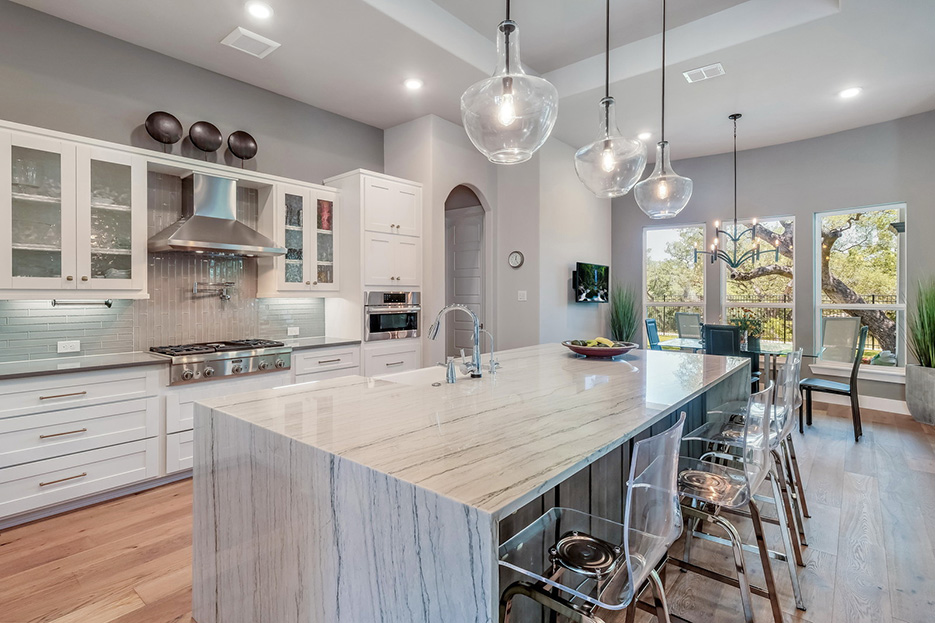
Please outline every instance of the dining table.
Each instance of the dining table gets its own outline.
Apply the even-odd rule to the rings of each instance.
[[[741,350],[746,353],[764,357],[764,366],[769,375],[769,378],[775,380],[778,358],[787,355],[793,351],[792,343],[770,340],[760,340],[756,347],[751,347],[749,342],[742,344]],[[682,337],[660,342],[660,346],[695,352],[704,351],[704,344],[700,338]]]

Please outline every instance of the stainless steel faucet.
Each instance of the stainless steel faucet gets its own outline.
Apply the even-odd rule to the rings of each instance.
[[[470,316],[473,322],[473,345],[472,362],[464,364],[472,378],[481,378],[482,374],[480,339],[480,324],[479,319],[475,313],[468,307],[460,304],[451,304],[440,310],[435,320],[429,329],[428,336],[431,340],[435,340],[438,334],[442,317],[448,313],[454,311],[462,311]]]

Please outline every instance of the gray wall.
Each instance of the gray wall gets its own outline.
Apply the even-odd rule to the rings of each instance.
[[[7,0],[0,0],[0,119],[62,131],[92,138],[162,150],[145,132],[141,125],[149,113],[164,109],[179,118],[185,131],[195,122],[204,119],[215,124],[225,136],[238,129],[254,135],[260,148],[256,158],[246,163],[246,168],[311,182],[357,168],[383,171],[383,134],[381,130],[220,75],[21,6]],[[195,149],[186,140],[171,147],[174,153],[193,154]],[[208,159],[233,163],[225,145]]]
[[[907,203],[907,231],[906,235],[908,302],[913,305],[917,280],[935,276],[935,246],[931,239],[935,231],[935,111],[812,139],[740,152],[738,159],[738,210],[740,216],[770,217],[791,215],[796,218],[795,292],[796,342],[807,349],[814,348],[813,283],[813,216],[815,212],[897,202]],[[694,180],[694,194],[687,208],[669,224],[707,223],[706,241],[714,236],[713,221],[731,216],[732,207],[732,176],[731,153],[675,162],[674,169]],[[613,201],[613,272],[619,277],[629,275],[629,283],[641,288],[642,245],[641,234],[645,226],[665,224],[652,221],[641,212],[631,195]],[[708,316],[716,319],[720,300],[718,266],[707,265],[705,298]],[[877,395],[895,395],[897,388],[874,386]],[[739,123],[754,124],[757,120],[752,115]],[[677,137],[672,137],[673,149],[677,152]],[[742,147],[743,128],[741,124],[739,134]],[[725,132],[730,132],[729,122],[725,121]]]

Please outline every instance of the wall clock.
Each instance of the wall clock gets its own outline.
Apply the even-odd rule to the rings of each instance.
[[[508,260],[509,264],[512,268],[516,269],[522,266],[524,262],[524,256],[522,252],[518,251],[514,251],[509,254]]]

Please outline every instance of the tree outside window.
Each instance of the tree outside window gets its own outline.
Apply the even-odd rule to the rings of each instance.
[[[644,302],[646,317],[656,319],[661,341],[678,336],[675,321],[675,312],[682,312],[703,314],[704,288],[704,262],[694,262],[694,250],[704,246],[704,225],[690,225],[686,226],[659,228],[648,228],[644,230],[645,285]]]

